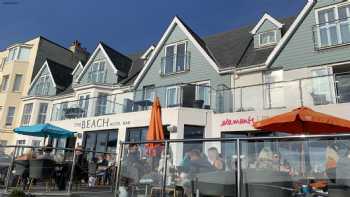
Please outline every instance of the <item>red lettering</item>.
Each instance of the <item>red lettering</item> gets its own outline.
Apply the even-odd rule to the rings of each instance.
[[[226,119],[222,121],[220,125],[221,127],[233,125],[246,125],[244,124],[252,125],[255,121],[256,120],[252,117],[250,116],[246,118],[230,119]]]

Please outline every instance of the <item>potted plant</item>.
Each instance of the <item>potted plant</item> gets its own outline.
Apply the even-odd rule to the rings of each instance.
[[[24,191],[19,189],[16,189],[12,190],[12,191],[9,195],[9,197],[26,197],[26,195]]]

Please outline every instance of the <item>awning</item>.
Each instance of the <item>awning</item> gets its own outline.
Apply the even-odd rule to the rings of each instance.
[[[75,132],[70,131],[50,124],[36,124],[38,125],[28,126],[24,126],[16,128],[14,130],[15,133],[25,135],[39,137],[49,137],[62,138],[66,138],[73,137],[75,133]]]

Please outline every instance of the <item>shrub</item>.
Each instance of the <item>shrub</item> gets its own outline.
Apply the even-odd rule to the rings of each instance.
[[[9,195],[9,197],[26,197],[25,193],[23,193],[25,192],[19,189],[14,189]]]

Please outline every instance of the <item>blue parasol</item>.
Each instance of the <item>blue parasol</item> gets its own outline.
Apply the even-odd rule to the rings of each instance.
[[[40,137],[47,137],[49,136],[57,138],[66,138],[73,137],[75,133],[75,132],[70,131],[50,124],[36,124],[38,125],[28,126],[24,126],[16,128],[14,130],[15,133],[24,135]]]

